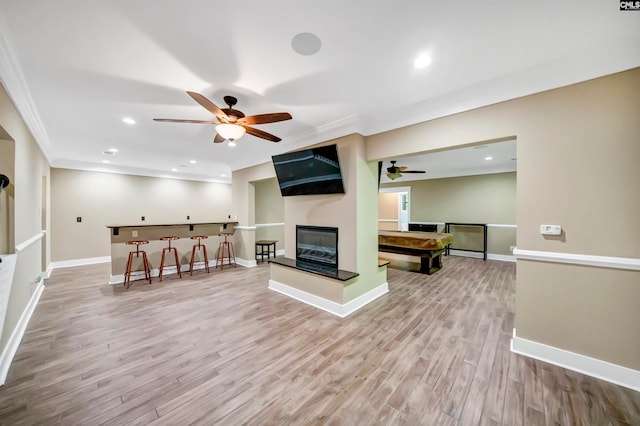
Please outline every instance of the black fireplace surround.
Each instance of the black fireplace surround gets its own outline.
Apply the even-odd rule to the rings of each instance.
[[[302,265],[313,268],[338,270],[338,228],[300,225],[296,225],[296,261]]]

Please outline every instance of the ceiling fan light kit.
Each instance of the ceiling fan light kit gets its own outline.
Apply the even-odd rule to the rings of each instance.
[[[237,140],[245,134],[246,130],[245,128],[239,125],[227,123],[222,123],[224,124],[219,124],[215,126],[216,132],[225,139],[231,141]]]

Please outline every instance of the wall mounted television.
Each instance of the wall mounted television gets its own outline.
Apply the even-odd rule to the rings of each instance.
[[[338,155],[337,146],[333,145],[318,147],[272,156],[273,163],[282,196],[286,196],[345,193]]]

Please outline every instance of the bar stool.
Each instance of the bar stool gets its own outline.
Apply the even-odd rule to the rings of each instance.
[[[230,233],[221,233],[217,235],[224,237],[224,241],[220,242],[218,252],[218,256],[216,260],[216,269],[218,266],[218,262],[220,262],[220,267],[222,270],[224,266],[225,252],[226,247],[227,253],[228,265],[232,265],[232,258],[234,267],[236,267],[235,252],[234,254],[233,244],[227,240],[229,235],[233,235]]]
[[[171,242],[180,238],[176,236],[166,236],[159,239],[162,241],[168,241],[168,247],[164,247],[162,252],[161,263],[159,271],[159,278],[161,283],[163,276],[163,272],[165,265],[165,254],[173,252],[175,257],[175,261],[176,271],[181,279],[181,267],[178,254],[176,248],[171,246]]]
[[[125,275],[124,287],[128,289],[130,285],[131,277],[131,272],[137,272],[137,271],[131,271],[133,260],[134,253],[137,259],[142,253],[143,264],[145,276],[145,280],[148,279],[151,285],[151,273],[145,250],[139,250],[140,245],[144,245],[150,243],[145,240],[133,240],[125,242],[128,245],[136,245],[136,251],[130,251],[128,258]]]
[[[190,276],[192,274],[194,263],[196,252],[202,249],[203,253],[204,262],[205,268],[207,273],[209,273],[209,267],[207,253],[206,249],[206,245],[201,244],[201,240],[209,238],[206,236],[192,236],[191,239],[199,241],[194,245],[192,250],[192,254],[190,264]]]

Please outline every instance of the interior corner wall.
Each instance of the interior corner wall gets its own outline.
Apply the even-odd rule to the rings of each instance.
[[[35,292],[43,272],[43,267],[49,264],[50,240],[47,236],[40,238],[42,231],[49,232],[50,222],[48,215],[44,221],[44,230],[42,215],[51,210],[47,205],[42,206],[43,200],[49,200],[49,185],[43,186],[43,176],[48,182],[50,177],[50,169],[48,161],[20,115],[4,87],[0,85],[0,126],[3,130],[3,139],[14,140],[14,168],[11,188],[13,192],[14,216],[20,220],[14,220],[12,244],[24,248],[17,253],[13,282],[3,283],[11,286],[0,344],[0,354],[5,349],[8,339],[17,328],[19,319],[28,306]],[[10,252],[14,252],[12,247]]]
[[[52,260],[65,261],[107,256],[111,255],[111,240],[108,225],[138,225],[194,223],[227,220],[231,210],[231,185],[227,184],[128,175],[53,168],[51,174],[51,214],[53,219],[51,232],[52,240]],[[145,215],[145,221],[140,220]]]
[[[255,233],[255,240],[276,240],[276,250],[282,250],[284,246],[284,207],[284,201],[276,178],[272,178],[254,182],[255,202],[255,223],[257,227]]]
[[[259,165],[233,171],[232,176],[232,205],[231,210],[232,218],[239,222],[233,239],[235,253],[237,258],[250,262],[255,260],[255,243],[256,239],[255,230],[255,219],[256,215],[255,208],[255,189],[254,182],[262,181],[266,179],[275,178],[275,171],[271,162],[267,162]]]
[[[518,249],[555,253],[561,256],[573,254],[640,259],[640,193],[637,189],[640,181],[640,145],[637,140],[640,133],[640,67],[627,71],[465,112],[368,137],[367,158],[372,161],[512,137],[518,140],[517,223]],[[639,271],[540,261],[517,260],[515,325],[518,337],[635,370],[640,370],[640,341],[636,325],[640,323]],[[546,237],[539,234],[540,224],[562,225],[563,233],[560,237]],[[599,318],[595,327],[593,318]]]

